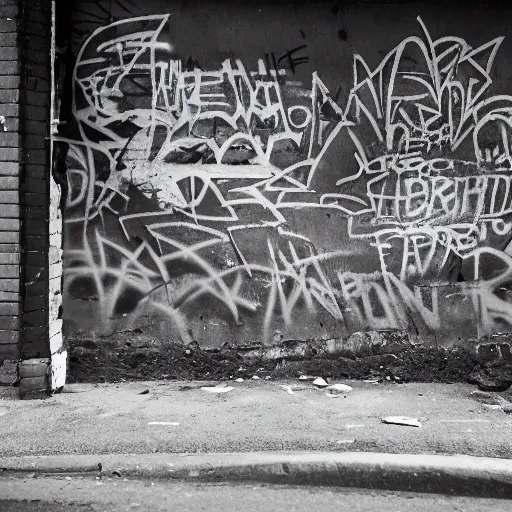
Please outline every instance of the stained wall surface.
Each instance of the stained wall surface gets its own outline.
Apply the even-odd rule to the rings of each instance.
[[[512,29],[502,8],[441,8],[426,4],[343,3],[238,5],[226,2],[191,3],[156,0],[119,2],[77,1],[72,13],[71,40],[73,65],[64,91],[70,121],[59,130],[67,177],[64,229],[64,325],[68,336],[102,335],[135,328],[164,340],[196,341],[202,346],[339,338],[364,330],[407,330],[414,339],[445,344],[512,329],[512,257],[507,249],[512,236],[512,66]]]

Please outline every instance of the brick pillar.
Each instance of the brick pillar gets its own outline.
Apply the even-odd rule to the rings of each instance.
[[[20,292],[21,316],[21,336],[19,346],[20,365],[19,370],[20,397],[44,396],[64,385],[66,353],[63,349],[60,316],[61,245],[60,241],[61,223],[59,207],[59,191],[51,176],[51,146],[50,131],[52,96],[52,4],[50,0],[18,0],[18,54],[20,80],[19,95],[19,161],[21,217],[23,221],[20,229],[22,278]]]

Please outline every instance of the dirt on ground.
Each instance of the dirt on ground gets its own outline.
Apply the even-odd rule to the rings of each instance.
[[[240,378],[269,377],[273,379],[296,378],[301,375],[321,376],[327,379],[378,379],[399,382],[452,382],[475,381],[482,375],[492,378],[497,371],[480,363],[470,351],[460,348],[448,349],[408,345],[392,353],[340,354],[311,354],[306,358],[295,357],[272,359],[249,357],[243,351],[231,349],[216,350],[202,350],[198,347],[172,343],[163,344],[136,332],[116,334],[104,339],[70,340],[69,345],[69,359],[68,382],[86,382],[90,383],[144,380],[223,380]]]

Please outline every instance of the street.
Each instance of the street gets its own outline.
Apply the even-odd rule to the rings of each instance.
[[[429,512],[435,510],[469,512],[508,512],[511,507],[511,501],[462,497],[449,497],[431,494],[420,494],[350,489],[315,488],[278,486],[218,484],[214,485],[163,482],[85,479],[76,477],[46,478],[29,478],[0,478],[0,511],[5,512],[114,512],[133,511],[170,512],[176,510],[181,512],[204,511],[210,512],[273,511],[300,512],[329,511],[374,512],[378,510],[387,510],[395,512]]]

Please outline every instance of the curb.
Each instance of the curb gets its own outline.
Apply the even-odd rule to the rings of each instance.
[[[405,455],[381,453],[353,452],[338,453],[320,452],[257,452],[252,453],[117,455],[77,455],[0,458],[0,476],[30,475],[34,477],[56,475],[94,476],[104,478],[130,477],[144,479],[165,479],[204,482],[253,482],[273,484],[367,488],[372,489],[500,498],[512,498],[512,460],[456,455]]]

